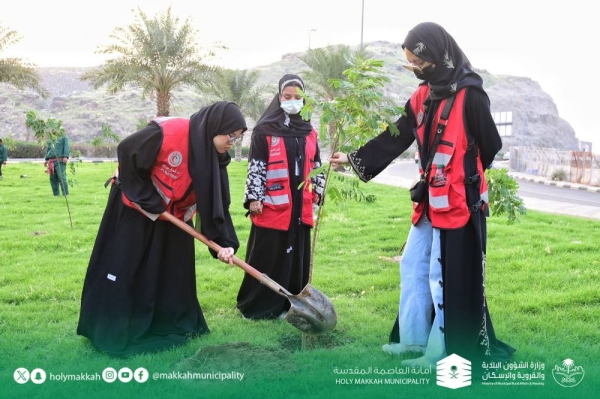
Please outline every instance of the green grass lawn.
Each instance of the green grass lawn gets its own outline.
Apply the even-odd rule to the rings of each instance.
[[[399,277],[397,257],[410,227],[411,204],[406,190],[374,183],[361,185],[361,189],[378,197],[374,203],[348,202],[342,206],[328,205],[316,251],[312,285],[327,294],[337,309],[338,324],[334,332],[309,341],[303,351],[301,333],[285,321],[246,321],[236,309],[236,296],[244,272],[212,259],[200,241],[196,244],[198,296],[212,334],[191,340],[187,345],[159,353],[119,359],[98,352],[76,332],[83,279],[108,194],[103,185],[115,169],[115,163],[79,164],[69,199],[73,223],[71,228],[64,197],[53,198],[50,185],[42,164],[7,164],[0,187],[0,398],[139,398],[312,398],[487,397],[587,398],[600,389],[598,324],[600,319],[599,261],[600,222],[531,211],[515,225],[507,226],[504,218],[489,218],[486,288],[489,307],[498,337],[518,349],[513,361],[545,364],[542,386],[484,386],[476,380],[471,387],[452,390],[435,385],[435,369],[430,375],[409,374],[410,379],[429,378],[428,383],[404,385],[379,385],[377,379],[386,380],[392,376],[337,374],[336,370],[400,367],[401,358],[387,355],[379,349],[386,342],[398,309]],[[233,162],[229,168],[233,202],[231,211],[242,246],[237,255],[243,259],[250,224],[241,205],[246,164]],[[136,369],[142,366],[162,379],[145,382],[49,381],[63,374],[99,376],[106,367]],[[551,370],[569,357],[586,371],[583,381],[574,388],[563,388],[554,381]],[[16,384],[12,374],[19,368],[46,370],[47,380],[42,384]],[[188,371],[218,377],[232,372],[245,374],[242,381],[218,380],[165,379],[170,375],[186,376]],[[372,384],[354,380],[358,377],[374,379]]]

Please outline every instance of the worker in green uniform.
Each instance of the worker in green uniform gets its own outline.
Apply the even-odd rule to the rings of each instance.
[[[60,192],[64,195],[69,195],[68,184],[66,174],[66,167],[69,160],[70,149],[69,145],[69,141],[66,135],[62,135],[64,136],[58,137],[56,141],[50,140],[47,143],[47,148],[44,167],[47,167],[47,171],[54,196],[59,196]]]
[[[1,138],[0,140],[0,179],[3,179],[2,171],[2,167],[4,164],[5,166],[8,159],[8,154],[6,146],[3,144],[3,140]]]

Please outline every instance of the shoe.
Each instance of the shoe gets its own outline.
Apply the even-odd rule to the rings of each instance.
[[[428,368],[434,365],[424,356],[418,358],[412,359],[403,360],[401,363],[402,365],[411,367]]]
[[[393,355],[401,355],[407,353],[418,353],[423,354],[426,348],[425,346],[417,345],[405,345],[401,343],[393,343],[391,344],[386,344],[382,346],[382,350],[386,353]]]

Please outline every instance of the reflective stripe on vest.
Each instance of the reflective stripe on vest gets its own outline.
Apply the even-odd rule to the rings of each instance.
[[[271,196],[267,194],[265,197],[264,203],[270,204],[273,205],[284,205],[289,203],[289,199],[288,195],[285,195]]]
[[[267,170],[266,178],[268,182],[268,180],[277,179],[288,178],[288,171],[287,167],[283,169],[269,170]]]
[[[452,155],[448,154],[440,153],[439,150],[435,154],[433,159],[432,164],[445,166],[449,164]]]
[[[434,197],[430,191],[429,196],[429,205],[435,208],[440,209],[448,208],[449,206],[449,202],[448,195],[435,196]]]

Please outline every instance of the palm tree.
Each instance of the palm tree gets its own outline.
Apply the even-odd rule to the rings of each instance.
[[[299,57],[310,69],[304,72],[305,79],[312,84],[312,89],[319,98],[326,101],[331,101],[340,95],[343,89],[339,86],[331,85],[330,79],[342,81],[348,80],[343,72],[348,69],[353,61],[356,57],[365,53],[365,49],[352,51],[350,47],[345,45],[337,45],[323,48],[311,49],[306,54]],[[328,127],[327,138],[330,144],[335,134],[335,124],[332,120]]]
[[[343,45],[331,46],[323,48],[311,49],[305,54],[299,57],[310,69],[304,72],[304,76],[313,86],[314,92],[322,99],[328,101],[332,100],[340,94],[340,89],[335,87],[330,84],[329,79],[334,79],[345,80],[343,73],[350,65],[350,60],[353,54],[349,46]]]
[[[21,90],[28,88],[33,90],[45,99],[48,95],[48,91],[39,83],[40,79],[34,64],[24,62],[19,58],[0,58],[0,83],[7,83]],[[16,31],[0,26],[0,53],[7,47],[20,41],[20,38]]]
[[[166,12],[158,14],[151,19],[138,7],[136,22],[125,28],[117,27],[110,36],[118,43],[100,47],[97,53],[116,55],[103,65],[84,74],[81,79],[90,81],[96,89],[106,84],[109,93],[113,94],[123,89],[127,84],[136,84],[141,87],[144,97],[156,98],[157,116],[169,116],[173,90],[178,87],[188,85],[203,91],[212,84],[218,68],[205,63],[197,48],[195,33],[189,18],[180,24],[179,19],[171,14],[170,6]],[[206,55],[210,57],[214,54],[210,52]]]
[[[268,105],[267,93],[271,87],[268,85],[256,85],[259,78],[259,72],[255,70],[232,70],[228,69],[221,72],[218,82],[209,92],[210,100],[227,100],[235,102],[239,107],[243,114],[256,122],[260,117]],[[241,161],[242,149],[242,141],[235,142],[235,161]]]

